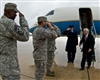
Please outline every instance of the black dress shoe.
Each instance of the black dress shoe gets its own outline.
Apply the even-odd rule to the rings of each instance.
[[[86,68],[89,69],[91,67],[89,66]]]
[[[73,61],[70,62],[75,63]]]
[[[78,69],[81,71],[85,69],[83,68]]]

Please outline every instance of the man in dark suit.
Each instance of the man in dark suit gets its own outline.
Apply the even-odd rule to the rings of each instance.
[[[68,29],[63,32],[63,35],[66,35],[68,38],[66,46],[66,49],[65,49],[68,53],[67,57],[68,55],[68,63],[71,62],[73,63],[75,58],[76,48],[76,47],[78,44],[78,38],[77,33],[74,29],[74,26],[72,25],[70,25]]]
[[[89,69],[91,65],[92,53],[94,49],[95,41],[94,37],[92,36],[94,35],[89,34],[89,29],[88,28],[84,28],[83,32],[83,36],[79,44],[80,47],[82,43],[83,45],[83,49],[82,50],[83,54],[81,63],[81,67],[80,70],[84,70],[84,69],[86,58],[87,56],[87,61],[88,65],[87,63],[88,67],[87,68]]]

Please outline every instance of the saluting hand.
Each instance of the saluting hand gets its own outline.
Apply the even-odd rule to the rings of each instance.
[[[20,11],[19,13],[19,17],[24,17],[24,16]]]
[[[52,28],[52,26],[50,22],[47,22],[49,28]]]
[[[70,30],[70,28],[66,29],[69,30]]]

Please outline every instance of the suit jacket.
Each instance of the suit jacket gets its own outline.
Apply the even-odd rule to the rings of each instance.
[[[69,52],[70,50],[72,53],[72,50],[75,54],[76,52],[76,47],[78,44],[78,39],[77,32],[75,31],[71,32],[69,29],[67,32],[67,30],[63,32],[63,35],[65,35],[69,38],[67,40],[66,49],[65,50]]]
[[[94,50],[95,40],[93,36],[94,35],[89,34],[86,40],[85,41],[85,36],[84,34],[80,42],[81,45],[83,42],[83,47],[82,51],[88,51],[90,49]]]

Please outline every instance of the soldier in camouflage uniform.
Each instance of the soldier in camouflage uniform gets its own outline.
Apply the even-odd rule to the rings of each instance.
[[[32,35],[33,35],[33,44],[34,48],[33,55],[36,68],[35,73],[36,80],[42,80],[45,72],[47,57],[47,40],[50,39],[56,39],[57,38],[57,34],[55,30],[55,28],[53,28],[51,24],[48,22],[47,23],[47,18],[43,16],[39,16],[41,17],[38,17],[38,22],[39,26],[35,29]],[[50,25],[48,26],[50,30],[48,31],[44,29],[44,28],[46,24]]]
[[[24,17],[24,15],[17,10],[17,5],[13,3],[7,3],[6,5],[5,3],[4,14],[1,18],[0,21],[0,75],[2,79],[3,80],[20,80],[20,72],[18,60],[17,47],[17,40],[22,41],[28,41],[29,37],[29,29],[28,24]],[[14,20],[16,16],[16,13],[19,12],[20,22],[20,26],[17,25]]]
[[[55,75],[54,73],[56,72],[52,71],[51,72],[51,68],[54,61],[54,55],[55,57],[54,52],[56,48],[55,45],[55,39],[48,39],[47,48],[47,62],[46,67],[47,71],[46,75],[52,77],[56,76]],[[60,37],[61,33],[59,28],[55,25],[52,24],[52,25],[56,30],[57,36]],[[49,27],[47,30],[49,31]]]

